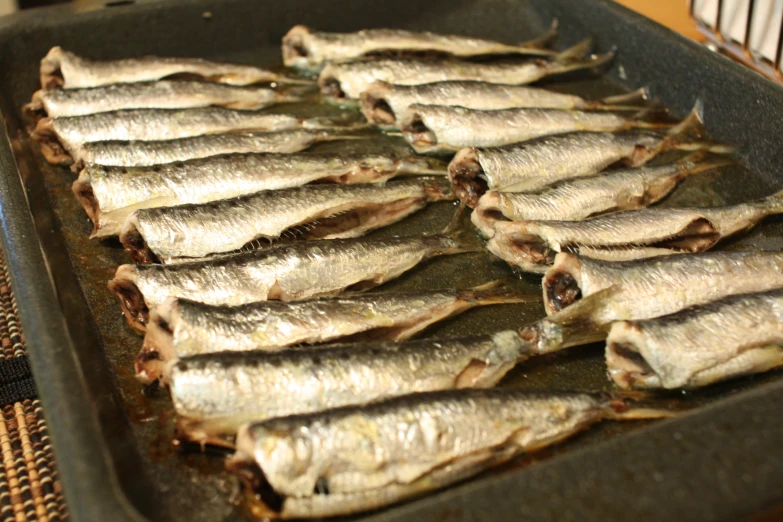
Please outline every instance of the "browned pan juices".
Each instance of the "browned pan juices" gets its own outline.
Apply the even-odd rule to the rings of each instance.
[[[29,165],[28,182],[36,183],[40,173],[68,250],[70,260],[91,311],[143,460],[142,465],[150,473],[172,518],[179,520],[238,520],[248,518],[235,477],[224,471],[220,452],[187,452],[171,444],[173,421],[171,402],[163,390],[146,390],[133,378],[133,363],[143,339],[129,329],[113,294],[105,287],[118,265],[131,261],[116,239],[88,240],[92,224],[73,195],[70,187],[75,177],[68,169],[50,166],[24,135],[21,149],[32,148],[34,163]],[[576,348],[567,352],[535,358],[510,371],[500,386],[542,390],[550,389],[609,391],[613,388],[605,373],[602,344]],[[540,292],[539,276],[514,274],[505,263],[485,252],[433,259],[384,286],[377,291],[435,289],[468,287],[500,278],[510,278],[511,283],[534,294]],[[705,206],[729,204],[759,197],[778,189],[739,165],[721,168],[712,173],[687,178],[661,206]],[[424,336],[441,337],[483,333],[521,327],[545,315],[540,302],[477,308],[425,330]],[[564,444],[521,459],[496,470],[500,473],[626,433],[648,424],[646,423],[604,423]],[[451,203],[436,203],[399,223],[370,234],[374,237],[439,232],[450,220],[456,207]],[[781,377],[776,373],[740,380],[685,394],[666,394],[666,403],[687,409]],[[783,248],[783,219],[771,217],[751,232],[721,244],[721,248]],[[607,79],[594,78],[563,83],[547,82],[545,87],[596,99],[622,91]],[[319,152],[410,150],[400,138],[385,137],[371,141],[333,142],[312,148]],[[344,113],[337,106],[317,103],[317,95],[309,103],[287,104],[276,110],[307,116],[339,116]],[[357,110],[349,109],[348,119],[359,118]],[[227,55],[221,58],[229,60],[237,56]]]

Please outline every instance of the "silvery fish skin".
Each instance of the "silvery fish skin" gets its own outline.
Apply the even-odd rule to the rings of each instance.
[[[403,136],[417,153],[443,153],[456,151],[466,147],[499,147],[545,136],[585,131],[612,132],[637,128],[649,128],[651,124],[609,112],[538,108],[516,108],[496,110],[478,110],[452,106],[416,104],[409,107],[403,115],[400,126]]]
[[[146,141],[169,140],[212,134],[246,131],[277,131],[301,128],[324,128],[326,122],[319,119],[307,120],[284,114],[271,114],[259,112],[208,107],[191,109],[139,109],[116,111],[76,117],[46,118],[40,119],[31,135],[41,144],[43,154],[53,163],[61,163],[57,159],[64,149],[73,157],[77,157],[82,146],[87,143],[105,141]]]
[[[558,315],[588,297],[613,288],[611,299],[599,302],[592,314],[592,319],[599,325],[619,320],[649,319],[673,313],[688,307],[702,304],[731,295],[766,291],[783,287],[783,253],[738,251],[666,256],[660,258],[621,262],[605,262],[565,253],[558,254],[553,265],[542,280],[544,302],[546,313]]]
[[[431,202],[453,199],[449,183],[445,178],[415,177],[383,184],[329,185],[322,184],[268,191],[206,203],[136,210],[127,219],[120,234],[120,241],[135,262],[143,263],[184,261],[188,258],[203,258],[211,255],[234,252],[285,236],[307,239],[328,239],[358,237],[378,228],[394,223],[419,210]]]
[[[349,33],[320,32],[303,25],[295,25],[282,39],[283,62],[285,66],[308,70],[318,70],[327,62],[348,60],[370,55],[390,53],[435,53],[462,57],[517,54],[539,56],[552,56],[554,52],[540,48],[534,43],[510,45],[488,40],[458,35],[439,34],[425,31],[420,32],[397,29],[367,29]]]
[[[694,388],[745,375],[764,372],[783,365],[783,291],[776,290],[766,293],[731,296],[705,305],[689,308],[668,316],[641,321],[624,321],[613,323],[607,339],[606,359],[610,377],[618,385],[624,388],[660,389]]]
[[[494,232],[493,225],[500,220],[518,221],[547,220],[577,221],[603,213],[641,208],[655,203],[669,194],[685,177],[728,164],[729,160],[721,159],[703,160],[699,152],[674,164],[609,171],[593,176],[568,180],[532,193],[488,191],[480,199],[470,219],[485,236],[490,237]]]
[[[71,188],[95,226],[91,238],[118,235],[125,220],[134,210],[213,201],[268,190],[276,190],[304,185],[314,181],[344,184],[382,182],[395,176],[406,174],[446,174],[445,165],[433,159],[399,155],[392,152],[386,154],[266,154],[233,154],[147,167],[124,167],[86,166]]]
[[[358,99],[371,83],[380,80],[402,85],[410,85],[443,81],[462,81],[466,80],[505,84],[525,84],[534,82],[546,76],[582,69],[592,69],[611,61],[613,54],[609,54],[582,58],[590,42],[584,42],[549,60],[517,61],[513,63],[481,63],[449,59],[438,60],[415,58],[364,60],[328,64],[322,71],[318,80],[323,94],[337,98],[351,98]]]
[[[479,110],[495,110],[528,107],[567,109],[611,109],[622,103],[637,102],[646,98],[646,90],[640,90],[625,96],[612,97],[602,100],[586,100],[579,96],[523,85],[496,84],[479,81],[450,81],[411,85],[398,85],[383,81],[377,81],[370,84],[360,95],[360,109],[370,123],[378,125],[397,125],[404,113],[411,105],[447,105]]]
[[[87,164],[93,164],[111,166],[148,166],[209,157],[222,154],[243,153],[288,153],[299,152],[308,148],[318,142],[363,138],[368,136],[359,136],[349,129],[296,129],[284,131],[218,134],[171,140],[126,142],[120,141],[112,141],[96,142],[85,144],[74,158],[74,168],[78,170]]]
[[[51,49],[41,61],[40,72],[41,87],[45,89],[56,88],[79,88],[94,87],[112,84],[155,81],[174,75],[184,74],[201,77],[202,80],[237,85],[245,85],[264,82],[291,81],[271,71],[251,66],[216,62],[196,58],[148,57],[105,61],[93,60],[81,57],[56,46]]]
[[[310,518],[343,515],[381,507],[463,480],[523,453],[530,452],[555,444],[604,419],[623,420],[664,417],[670,414],[665,411],[638,409],[610,396],[571,392],[545,393],[503,389],[468,389],[462,390],[416,394],[367,405],[348,407],[319,413],[267,420],[243,426],[236,437],[236,453],[227,461],[227,468],[236,473],[257,495],[252,510],[255,515],[273,518]]]
[[[588,257],[610,261],[639,259],[672,254],[702,252],[712,248],[722,239],[739,232],[750,229],[767,216],[783,213],[783,190],[758,201],[729,206],[709,208],[656,208],[633,210],[599,216],[581,221],[498,221],[493,225],[494,233],[487,245],[488,250],[509,263],[526,271],[544,272],[559,251],[578,253]]]
[[[459,151],[449,165],[449,175],[458,197],[473,209],[480,198],[487,190],[497,190],[505,192],[527,192],[534,191],[564,180],[593,175],[612,165],[620,162],[630,166],[640,166],[661,152],[677,148],[700,134],[703,129],[701,114],[702,107],[699,101],[690,115],[664,135],[641,132],[613,133],[579,132],[540,138],[524,143],[497,148],[468,147]],[[708,144],[690,144],[691,148],[708,148]]]
[[[528,358],[527,344],[513,331],[504,331],[493,335],[441,340],[418,340],[402,343],[334,345],[305,350],[292,350],[276,353],[260,352],[224,352],[191,356],[172,363],[167,373],[169,389],[176,413],[179,437],[200,443],[221,444],[221,440],[230,439],[243,424],[275,417],[314,412],[417,392],[474,387],[492,387],[519,361]]]
[[[78,116],[130,109],[182,109],[214,106],[235,109],[260,109],[277,103],[299,101],[301,97],[288,93],[282,92],[266,87],[241,87],[215,83],[190,81],[158,81],[150,82],[116,84],[99,87],[78,89],[44,89],[34,92],[31,102],[23,108],[28,115],[35,117],[49,116],[53,118]]]
[[[117,295],[129,324],[136,329],[143,330],[148,318],[148,313],[170,296],[184,298],[215,305],[238,305],[271,299],[289,301],[321,296],[337,295],[345,291],[362,291],[382,284],[411,269],[424,260],[435,256],[477,251],[480,247],[471,240],[447,235],[384,238],[365,238],[326,240],[285,244],[256,251],[173,265],[120,265],[108,288]]]
[[[372,340],[403,341],[413,336],[435,323],[475,307],[532,300],[530,296],[506,287],[501,280],[469,289],[434,291],[376,293],[288,302],[268,301],[232,307],[210,305],[182,299],[170,298],[152,312],[142,348],[136,360],[136,378],[146,384],[165,377],[165,372],[170,361],[194,355],[227,351],[280,351],[297,344],[314,344],[348,338],[353,342]]]

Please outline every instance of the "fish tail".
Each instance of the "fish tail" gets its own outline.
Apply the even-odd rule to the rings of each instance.
[[[294,84],[278,90],[279,100],[282,102],[295,102],[300,101],[307,96],[319,92],[317,83],[311,83],[313,84],[302,85]]]
[[[545,67],[548,74],[552,75],[557,74],[562,74],[582,70],[595,70],[600,68],[611,62],[614,58],[616,54],[616,49],[613,49],[605,54],[593,55],[586,57],[566,58],[565,61],[562,57],[569,51],[564,51]]]
[[[643,391],[632,390],[614,391],[607,394],[607,407],[605,411],[605,417],[614,420],[640,420],[649,419],[668,418],[676,416],[679,413],[666,404],[667,400],[665,395],[651,393]]]
[[[448,179],[442,176],[423,176],[420,178],[415,178],[423,183],[423,192],[426,201],[436,201],[452,200],[457,199],[452,189],[452,186]]]
[[[277,78],[276,83],[286,84],[309,85],[316,84],[316,81],[312,79],[291,77],[292,76],[284,76],[282,75]]]
[[[458,207],[449,223],[442,232],[441,235],[450,238],[457,245],[454,252],[477,252],[485,250],[485,243],[479,236],[469,223],[469,218],[470,212],[466,211],[466,205],[461,202]]]
[[[700,141],[704,133],[704,123],[703,119],[704,103],[702,98],[698,98],[689,114],[680,122],[672,127],[668,132],[666,142],[669,148],[673,148],[678,144],[688,141]]]
[[[514,286],[510,281],[501,279],[493,281],[465,290],[459,290],[458,292],[465,300],[480,303],[484,305],[510,303],[531,302],[541,300],[539,292],[522,291]]]
[[[587,38],[583,40],[559,53],[553,57],[553,61],[560,63],[568,63],[583,58],[592,46],[593,42],[592,38]]]
[[[777,214],[778,213],[783,213],[783,189],[774,193],[751,204],[752,205],[762,210],[765,215]]]
[[[697,150],[680,159],[677,163],[682,170],[683,177],[703,172],[724,166],[736,163],[733,158],[726,156],[719,156],[711,157],[708,150]]]
[[[310,118],[302,120],[302,124],[305,129],[348,129],[355,130],[372,128],[372,126],[365,122],[346,122],[328,118],[317,117],[315,118]]]
[[[549,28],[541,35],[531,40],[520,43],[519,46],[521,47],[538,49],[539,48],[545,48],[550,46],[558,36],[558,32],[559,22],[557,18],[553,18]]]
[[[640,105],[648,101],[650,97],[649,89],[646,86],[628,93],[606,97],[599,100],[600,105],[605,106],[627,106]]]

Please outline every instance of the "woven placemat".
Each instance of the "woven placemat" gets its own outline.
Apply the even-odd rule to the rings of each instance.
[[[5,521],[61,521],[68,518],[62,487],[57,477],[57,470],[42,408],[37,396],[28,365],[26,348],[4,259],[0,250],[0,407],[2,414],[0,421],[0,452],[2,459],[0,466],[0,517]]]

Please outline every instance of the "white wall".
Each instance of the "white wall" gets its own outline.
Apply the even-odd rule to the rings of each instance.
[[[16,0],[0,0],[0,16],[13,12],[16,8]]]

